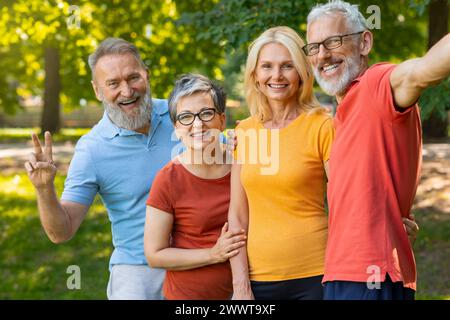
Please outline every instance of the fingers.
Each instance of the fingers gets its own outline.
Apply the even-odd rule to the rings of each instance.
[[[222,228],[221,232],[221,236],[222,236],[227,232],[228,228],[228,222],[225,222],[224,226]]]
[[[236,236],[244,235],[246,233],[244,229],[240,229],[242,230],[235,231],[229,230],[224,234],[222,235],[227,239],[228,239],[232,238]]]
[[[227,260],[235,256],[239,253],[239,250],[234,250],[230,252],[225,255],[226,260]]]
[[[228,138],[227,143],[230,150],[230,151],[234,151],[236,149],[238,141],[237,142],[237,137],[234,130],[230,130],[226,133],[228,134]]]
[[[228,239],[227,239],[221,243],[221,245],[225,252],[228,252],[232,250],[237,249],[245,245],[247,237],[244,235],[239,235],[241,236],[236,236],[232,238]]]
[[[28,160],[27,162],[25,162],[24,166],[27,172],[29,173],[33,172],[34,169],[32,165]]]
[[[54,163],[52,162],[46,162],[38,161],[36,160],[36,156],[33,154],[31,154],[29,158],[29,161],[24,162],[24,166],[27,172],[30,173],[38,169],[46,169],[54,167]]]
[[[52,140],[51,133],[47,131],[45,133],[45,138],[44,153],[49,161],[53,161],[52,154]]]
[[[47,169],[53,167],[54,167],[53,163],[47,162],[36,162],[38,163],[34,164],[34,169]]]
[[[418,224],[414,221],[406,218],[403,218],[403,222],[406,227],[412,230],[417,231],[419,230]]]
[[[227,247],[226,253],[227,252],[224,256],[227,258],[231,257],[239,253],[239,249],[245,246],[245,241],[240,241],[242,242],[235,243]]]
[[[30,153],[32,154],[29,154],[28,160],[34,167],[34,164],[38,162],[38,161],[37,157],[35,153]]]
[[[39,139],[35,133],[32,133],[31,137],[32,137],[33,146],[35,154],[38,155],[42,154],[42,147],[40,142]]]

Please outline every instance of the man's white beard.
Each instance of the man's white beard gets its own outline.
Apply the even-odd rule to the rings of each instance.
[[[109,103],[102,95],[101,97],[103,105],[111,121],[119,127],[130,130],[134,131],[138,129],[142,128],[150,123],[152,109],[150,89],[147,89],[142,99],[138,108],[134,109],[131,113],[127,114],[121,109],[119,105],[113,103]],[[139,96],[139,94],[135,94],[131,99],[133,99]]]
[[[320,72],[317,68],[313,68],[313,70],[316,80],[322,89],[325,93],[331,96],[339,95],[344,94],[351,82],[357,78],[360,73],[361,69],[361,59],[357,54],[348,58],[341,63],[346,66],[341,77],[331,80],[326,80],[321,77]]]

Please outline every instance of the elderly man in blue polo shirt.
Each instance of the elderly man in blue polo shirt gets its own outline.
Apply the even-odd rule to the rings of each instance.
[[[54,179],[57,171],[52,158],[52,143],[50,133],[45,132],[45,144],[43,150],[36,135],[32,136],[34,152],[25,164],[30,180],[36,188],[39,212],[43,228],[52,242],[61,243],[69,240],[74,236],[94,199],[95,195],[99,193],[107,210],[112,226],[112,234],[114,250],[110,260],[110,279],[108,284],[107,295],[109,299],[162,299],[161,288],[165,274],[162,269],[153,269],[148,266],[144,255],[143,244],[143,237],[145,218],[145,200],[156,173],[171,159],[171,155],[178,142],[173,133],[166,100],[151,99],[147,69],[141,59],[137,48],[125,40],[114,38],[108,38],[101,43],[97,49],[88,59],[92,72],[92,83],[96,96],[103,104],[105,108],[104,116],[94,128],[78,141],[68,173],[61,199],[57,197],[54,186]]]

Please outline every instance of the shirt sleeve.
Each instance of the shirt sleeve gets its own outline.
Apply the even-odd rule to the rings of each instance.
[[[331,151],[331,147],[334,139],[335,134],[335,130],[333,124],[333,118],[329,118],[324,121],[319,130],[319,153],[323,163],[324,163],[329,160]]]
[[[170,184],[170,180],[168,176],[168,172],[163,168],[156,176],[152,184],[146,204],[153,207],[168,213],[174,214],[174,208],[171,193]],[[171,182],[174,183],[174,181]]]
[[[89,146],[84,140],[80,140],[77,144],[72,160],[70,164],[61,199],[62,200],[74,202],[89,206],[91,205],[99,189],[98,177],[94,163],[90,155]]]
[[[414,104],[407,108],[397,109],[395,106],[394,98],[390,81],[390,76],[396,66],[395,64],[382,63],[368,70],[367,84],[370,92],[372,93],[371,100],[374,104],[375,110],[380,113],[384,117],[393,120],[403,117],[409,114],[413,108],[417,103]]]

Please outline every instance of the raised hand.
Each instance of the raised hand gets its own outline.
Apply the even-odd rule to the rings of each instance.
[[[50,132],[46,131],[44,136],[45,142],[43,150],[39,139],[36,134],[32,133],[32,140],[33,144],[34,152],[30,154],[29,159],[24,165],[30,179],[35,188],[41,188],[53,185],[53,183],[57,170],[53,160],[52,151],[52,138]]]
[[[241,230],[237,232],[228,231],[228,222],[226,222],[223,227],[220,235],[216,243],[210,252],[212,260],[216,263],[224,262],[231,258],[239,253],[238,249],[245,245],[246,236],[245,235],[245,231]]]

